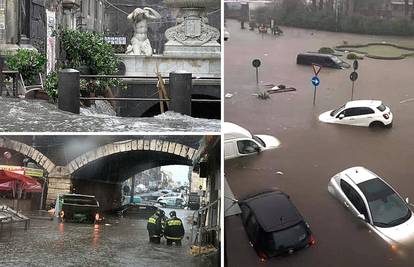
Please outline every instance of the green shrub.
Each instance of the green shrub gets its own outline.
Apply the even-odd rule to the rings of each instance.
[[[9,55],[6,59],[6,64],[10,70],[19,71],[23,78],[25,82],[30,85],[34,84],[38,78],[38,74],[43,72],[44,67],[46,63],[46,57],[40,53],[35,50],[23,49],[18,49],[16,53],[12,55]]]
[[[57,74],[56,72],[52,72],[47,75],[46,80],[44,84],[44,88],[49,97],[49,99],[55,103],[58,97],[58,79]]]
[[[362,60],[363,58],[363,57],[358,55],[355,53],[348,53],[346,57],[347,59],[352,60]]]
[[[99,75],[112,75],[117,73],[119,61],[114,52],[112,45],[105,41],[103,35],[96,33],[86,32],[70,29],[66,29],[55,33],[61,41],[62,47],[66,54],[66,62],[64,67],[67,67],[77,69],[81,66],[88,66],[91,70],[92,74]],[[97,80],[81,81],[81,91],[101,93],[110,87],[118,87],[123,86],[121,81],[117,79],[95,79]]]
[[[333,54],[336,52],[331,48],[327,47],[323,47],[319,49],[318,52],[324,54]]]

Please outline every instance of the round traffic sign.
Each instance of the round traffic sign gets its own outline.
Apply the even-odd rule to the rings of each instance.
[[[313,76],[315,77],[312,77],[311,81],[314,86],[319,86],[320,84],[320,80],[317,76]]]
[[[357,70],[359,65],[357,60],[354,60],[353,65],[353,69],[356,70]]]
[[[353,71],[350,75],[350,80],[352,81],[356,81],[358,78],[358,73],[354,71],[354,73]]]
[[[259,59],[255,59],[252,61],[252,65],[257,68],[261,65],[261,61]]]

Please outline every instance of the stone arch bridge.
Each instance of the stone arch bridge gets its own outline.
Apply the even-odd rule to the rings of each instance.
[[[111,190],[120,190],[120,184],[134,174],[151,168],[168,165],[184,165],[193,166],[199,154],[199,144],[202,136],[69,136],[38,136],[34,138],[30,136],[9,136],[0,138],[0,148],[5,149],[28,158],[45,171],[48,177],[48,188],[47,203],[52,202],[59,193],[66,193],[72,191],[74,183],[88,184],[89,187],[98,184],[102,185],[98,191],[102,191],[106,193]]]

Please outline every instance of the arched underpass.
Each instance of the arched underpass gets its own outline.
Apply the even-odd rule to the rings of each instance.
[[[123,182],[138,173],[152,168],[170,165],[183,165],[192,166],[194,162],[190,159],[179,155],[167,153],[159,151],[129,151],[126,152],[114,154],[97,159],[81,167],[72,173],[72,183],[74,192],[84,194],[95,195],[103,210],[108,210],[119,206],[121,201],[121,187]]]

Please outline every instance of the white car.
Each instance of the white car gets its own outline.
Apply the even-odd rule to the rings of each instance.
[[[225,160],[255,154],[265,150],[274,149],[280,146],[280,141],[276,138],[272,136],[268,135],[253,135],[247,130],[236,124],[228,122],[224,122],[223,126],[224,138],[224,144]]]
[[[182,194],[180,193],[176,193],[172,192],[161,196],[157,198],[157,202],[159,202],[166,199],[171,199],[182,198],[180,199],[184,200],[184,198]]]
[[[341,172],[332,177],[328,185],[328,191],[375,233],[388,243],[393,251],[402,251],[408,247],[412,248],[414,244],[414,215],[409,207],[408,198],[404,200],[393,188],[382,179],[372,172],[363,167],[352,167]]]
[[[334,110],[327,111],[319,116],[319,120],[326,123],[333,123],[349,125],[371,127],[392,127],[393,117],[389,107],[385,106],[381,101],[373,100],[357,100],[355,101],[349,101],[344,105]]]

